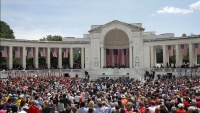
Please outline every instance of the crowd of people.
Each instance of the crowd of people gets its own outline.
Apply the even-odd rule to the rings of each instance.
[[[39,68],[37,68],[33,65],[28,65],[27,63],[26,68],[23,68],[22,65],[13,65],[13,68],[10,70],[36,70],[40,69],[41,70],[48,69],[48,67],[46,63],[44,64],[39,65]],[[63,65],[62,69],[81,69],[82,68],[80,64],[76,64],[74,63],[73,67],[71,67],[68,65]],[[0,65],[0,71],[5,70],[5,71],[9,71],[10,69],[5,65]],[[52,64],[50,67],[50,69],[60,69],[58,65],[56,64]]]
[[[49,76],[42,75],[32,76],[14,76],[14,75],[0,81],[0,113],[200,113],[200,77],[196,76],[195,77],[179,76],[173,78],[159,79],[152,78],[145,80],[136,80],[132,78],[127,77],[111,78],[100,78],[95,80],[91,80],[87,78],[56,76],[55,75]]]

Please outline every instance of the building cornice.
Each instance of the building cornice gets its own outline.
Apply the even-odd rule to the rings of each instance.
[[[112,21],[106,24],[102,25],[101,25],[98,27],[92,29],[87,32],[92,33],[100,33],[101,32],[101,28],[102,30],[103,28],[108,26],[112,24],[117,24],[115,23],[123,25],[130,28],[132,32],[133,31],[144,31],[145,29],[141,27],[139,27],[135,25],[123,22],[117,20],[113,20],[115,21]]]

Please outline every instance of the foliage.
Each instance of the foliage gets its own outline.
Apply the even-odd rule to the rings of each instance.
[[[20,58],[14,58],[13,56],[13,65],[20,65]]]
[[[28,66],[33,65],[33,58],[27,58],[26,61],[26,65],[30,65]]]
[[[6,22],[0,20],[0,38],[11,39],[15,39],[14,32],[13,31]],[[0,64],[2,65],[6,65],[6,58],[2,58],[0,55]]]
[[[162,48],[160,53],[156,53],[156,59],[157,63],[163,63],[163,51]],[[175,48],[173,51],[173,56],[170,56],[169,59],[169,64],[173,63],[174,65],[176,62],[176,57]],[[185,56],[183,56],[183,64],[185,61],[185,63],[189,62],[189,50],[188,48],[187,55]],[[198,64],[200,63],[200,58],[199,56],[197,60]]]
[[[0,38],[13,39],[15,39],[14,32],[13,31],[6,22],[2,21],[0,21]]]
[[[200,55],[197,55],[197,64],[200,64]]]
[[[78,54],[74,53],[74,63],[81,64],[81,54]]]
[[[49,35],[47,35],[47,36],[40,39],[40,41],[62,41],[62,37],[58,35],[53,35],[55,36]]]
[[[184,62],[187,63],[189,62],[189,49],[188,47],[187,54],[186,56],[183,56],[183,64]]]

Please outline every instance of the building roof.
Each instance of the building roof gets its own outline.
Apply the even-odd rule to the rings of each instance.
[[[87,32],[90,32],[88,33],[96,32],[100,32],[102,28],[103,28],[109,25],[119,23],[117,24],[122,24],[126,26],[132,28],[130,29],[134,30],[138,31],[136,30],[140,31],[144,31],[145,29],[141,27],[131,24],[123,22],[116,20],[109,22],[103,25],[98,26],[98,27],[93,28]]]

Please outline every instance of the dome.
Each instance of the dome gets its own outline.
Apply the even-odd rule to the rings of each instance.
[[[184,33],[183,32],[182,37],[186,37],[188,36]]]

